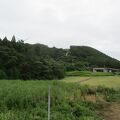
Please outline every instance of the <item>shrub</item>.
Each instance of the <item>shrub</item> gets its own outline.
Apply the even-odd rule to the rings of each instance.
[[[5,72],[1,70],[0,71],[0,79],[7,79],[7,76]]]

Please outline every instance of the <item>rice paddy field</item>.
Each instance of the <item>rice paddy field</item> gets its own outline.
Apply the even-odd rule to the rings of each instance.
[[[0,83],[0,120],[47,120],[48,112],[48,86],[52,87],[51,88],[51,120],[119,120],[120,116],[119,117],[120,107],[120,78],[119,76],[95,77],[81,77],[77,76],[75,77],[68,77],[62,80],[42,81],[32,81],[10,80],[1,80]]]

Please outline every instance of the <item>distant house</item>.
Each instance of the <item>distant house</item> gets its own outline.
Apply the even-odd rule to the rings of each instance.
[[[120,69],[110,68],[93,68],[93,72],[120,72]]]

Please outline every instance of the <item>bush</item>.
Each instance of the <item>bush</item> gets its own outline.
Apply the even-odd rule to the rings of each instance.
[[[5,72],[1,70],[0,71],[0,79],[7,79],[7,76]]]

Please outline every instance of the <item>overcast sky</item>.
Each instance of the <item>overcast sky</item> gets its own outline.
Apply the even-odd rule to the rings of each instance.
[[[58,47],[67,48],[71,45],[84,45],[93,47],[111,56],[120,60],[120,0],[0,0],[0,37],[2,38],[7,35],[10,40],[13,34],[14,35],[19,38],[27,40],[24,42],[33,43],[40,43],[45,44],[51,47],[54,46]]]

